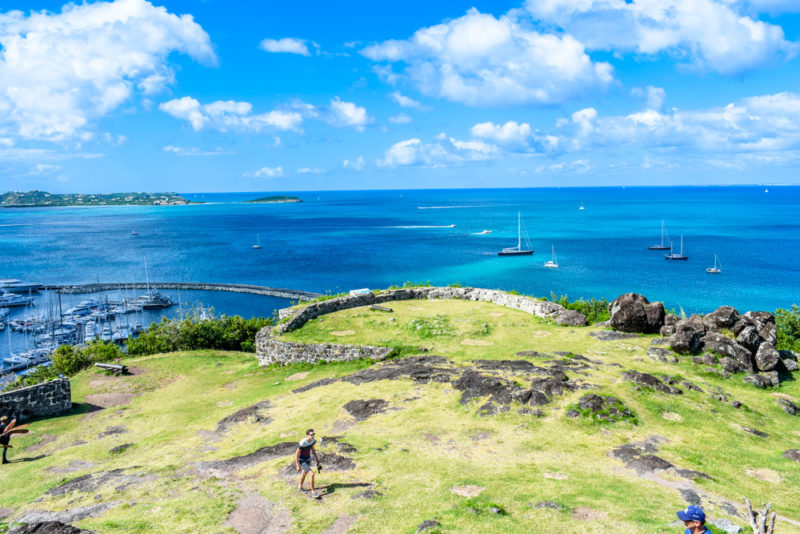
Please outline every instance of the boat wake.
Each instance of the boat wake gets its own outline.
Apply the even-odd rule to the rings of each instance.
[[[456,227],[455,223],[450,225],[419,225],[397,226],[388,226],[384,228],[408,229],[427,229],[450,228],[454,228]]]
[[[475,233],[469,234],[472,235],[487,235],[492,233],[492,231],[490,230],[483,230],[483,231]]]

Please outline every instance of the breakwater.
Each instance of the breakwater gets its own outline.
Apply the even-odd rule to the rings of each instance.
[[[221,291],[259,295],[302,301],[310,301],[322,295],[318,293],[284,288],[277,288],[247,284],[208,283],[182,282],[130,282],[128,283],[101,283],[58,285],[45,285],[42,289],[55,291],[64,294],[71,294],[92,293],[106,291],[115,291],[121,289],[168,289],[214,291]]]

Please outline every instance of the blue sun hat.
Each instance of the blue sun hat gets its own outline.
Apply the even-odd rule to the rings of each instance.
[[[690,505],[684,510],[678,511],[677,514],[678,518],[683,521],[705,521],[706,516],[702,508],[694,505]]]

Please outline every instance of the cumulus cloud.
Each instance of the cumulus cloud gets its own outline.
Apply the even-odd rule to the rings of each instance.
[[[695,67],[725,74],[736,74],[792,57],[797,51],[797,44],[786,40],[782,28],[747,16],[743,12],[745,2],[736,3],[730,0],[665,0],[656,2],[651,0],[527,0],[526,9],[541,23],[549,24],[573,36],[591,50],[604,50],[653,55],[665,52]],[[754,0],[746,4],[760,4],[764,9],[770,3],[777,8],[789,2]]]
[[[366,165],[365,159],[361,155],[357,159],[353,160],[345,159],[343,162],[343,167],[349,169],[360,171],[365,169]]]
[[[334,125],[341,126],[350,126],[355,128],[359,131],[363,131],[367,125],[374,120],[367,114],[366,109],[351,102],[341,101],[337,96],[330,101],[330,109],[329,122]]]
[[[289,53],[307,56],[311,55],[305,40],[293,38],[284,38],[276,40],[267,38],[260,43],[260,47],[267,52],[276,53]]]
[[[325,170],[321,168],[302,167],[297,169],[297,174],[320,174],[325,172]]]
[[[294,111],[283,111],[275,110],[261,114],[252,114],[252,104],[247,102],[227,101],[218,101],[207,104],[202,104],[197,100],[191,97],[185,97],[164,102],[159,106],[160,110],[178,119],[187,121],[196,132],[208,128],[223,132],[230,131],[241,131],[257,133],[264,131],[281,130],[301,131],[302,115]]]
[[[424,109],[421,103],[413,99],[402,94],[398,91],[394,91],[389,95],[392,100],[403,108]]]
[[[22,138],[57,141],[75,137],[88,138],[95,122],[127,101],[136,93],[148,95],[156,93],[174,81],[174,72],[167,58],[173,52],[180,52],[206,64],[214,64],[216,59],[209,37],[190,15],[175,15],[144,0],[117,0],[82,5],[66,4],[60,13],[10,11],[0,15],[0,124],[12,129],[14,134]]]
[[[376,62],[403,63],[404,75],[424,94],[472,105],[550,103],[561,102],[588,88],[603,88],[613,80],[612,69],[608,63],[592,61],[579,41],[567,34],[559,35],[539,33],[509,14],[499,18],[471,9],[463,16],[446,23],[420,29],[407,40],[390,40],[364,48],[360,53]],[[389,82],[395,74],[390,70],[383,70],[383,77]]]
[[[663,88],[648,86],[644,88],[640,87],[636,87],[631,90],[631,95],[637,98],[645,100],[646,109],[653,109],[658,110],[662,109],[663,104],[666,97],[666,94]]]
[[[386,150],[383,158],[377,161],[379,166],[388,167],[419,165],[438,167],[466,162],[487,160],[497,156],[499,152],[498,147],[478,140],[460,141],[441,134],[434,143],[424,143],[418,138],[407,139],[394,144]]]
[[[270,178],[279,177],[283,176],[284,172],[282,166],[278,166],[276,167],[264,167],[256,171],[251,172],[247,172],[242,175],[246,177],[263,178]]]

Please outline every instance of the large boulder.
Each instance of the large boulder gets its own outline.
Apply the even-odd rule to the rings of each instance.
[[[732,339],[724,335],[717,332],[710,331],[706,333],[702,340],[704,348],[721,356],[733,358],[749,371],[753,370],[752,354],[749,350]]]
[[[635,293],[627,293],[620,296],[609,305],[610,325],[615,329],[626,332],[657,333],[664,324],[665,312],[662,302],[650,303],[646,297]]]
[[[767,323],[762,327],[758,331],[760,337],[767,343],[774,345],[777,343],[777,326],[773,323]]]
[[[772,371],[770,372],[751,374],[748,375],[743,378],[744,383],[748,383],[760,388],[777,387],[780,383],[779,377],[777,371]]]
[[[682,354],[697,353],[702,346],[701,338],[705,333],[705,327],[702,322],[702,318],[693,314],[690,318],[680,320],[674,325],[675,331],[668,339],[667,344],[674,350]]]
[[[737,310],[730,306],[721,306],[713,312],[706,315],[703,319],[704,324],[708,330],[714,330],[731,329],[735,324],[739,318],[739,314]]]
[[[764,342],[760,345],[755,356],[755,363],[759,371],[773,371],[777,366],[780,361],[780,353],[776,350],[772,344]]]
[[[732,328],[733,333],[738,336],[741,332],[741,331],[750,326],[755,327],[757,331],[758,328],[755,322],[749,317],[745,315],[741,315]]]
[[[583,314],[574,310],[569,310],[565,309],[558,313],[555,320],[558,325],[567,326],[585,326],[588,324],[586,316]]]
[[[775,320],[773,315],[771,313],[763,311],[747,311],[743,316],[743,317],[752,321],[759,330],[769,323],[775,324]]]
[[[762,339],[756,327],[754,326],[745,326],[739,333],[736,338],[737,342],[755,354],[762,341]]]

